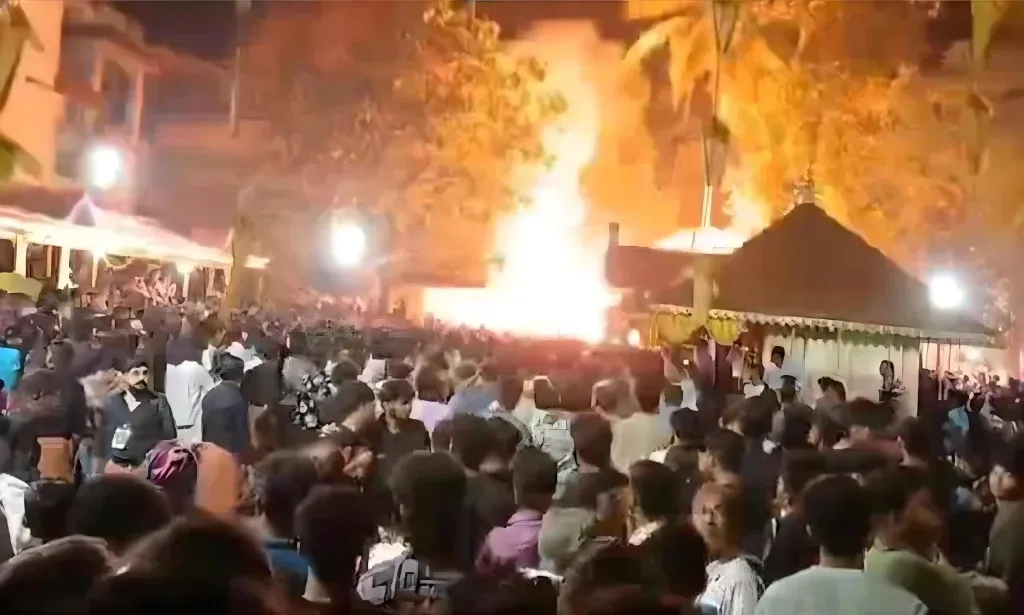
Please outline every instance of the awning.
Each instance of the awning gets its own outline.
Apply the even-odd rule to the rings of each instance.
[[[869,324],[827,319],[769,315],[753,312],[741,312],[711,308],[708,315],[709,319],[728,320],[765,325],[785,327],[804,327],[832,331],[849,331],[879,335],[900,336],[944,343],[955,343],[982,346],[995,346],[995,341],[991,336],[980,333],[970,333],[919,329],[907,327]],[[650,313],[654,314],[661,313],[691,315],[693,309],[678,306],[659,304],[650,306]]]

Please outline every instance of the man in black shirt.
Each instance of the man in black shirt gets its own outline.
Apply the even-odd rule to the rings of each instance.
[[[112,394],[107,400],[101,442],[107,449],[107,458],[119,464],[138,467],[144,460],[146,455],[158,442],[173,439],[178,435],[169,403],[164,395],[152,391],[147,384],[149,369],[145,362],[137,361],[123,377],[128,389]]]
[[[219,383],[205,395],[202,401],[202,440],[215,444],[231,453],[239,460],[245,460],[252,448],[249,419],[249,406],[239,389],[244,372],[244,364],[242,360],[224,351],[218,351],[214,356],[212,373]]]

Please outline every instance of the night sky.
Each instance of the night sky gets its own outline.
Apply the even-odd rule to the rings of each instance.
[[[170,47],[211,59],[225,58],[230,51],[234,35],[235,3],[231,0],[116,0],[113,4],[120,10],[138,20],[144,28],[147,42],[151,44]]]
[[[223,59],[229,55],[234,36],[235,12],[235,0],[116,0],[112,3],[120,10],[139,20],[145,30],[147,41],[152,44],[171,47],[210,59]],[[621,9],[618,0],[583,2],[576,0],[522,0],[518,2],[514,0],[478,0],[481,12],[499,21],[507,34],[515,35],[515,22],[540,18],[593,18],[605,22],[616,21]],[[968,2],[946,1],[938,19],[931,24],[930,37],[937,48],[944,48],[950,41],[968,37],[970,30],[970,6]],[[613,39],[622,33],[606,31]],[[313,0],[286,0],[290,2],[317,1]],[[362,0],[381,2],[402,0]],[[338,2],[347,0],[329,0]]]

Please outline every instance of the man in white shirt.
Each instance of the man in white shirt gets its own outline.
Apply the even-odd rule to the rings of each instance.
[[[862,614],[883,615],[925,615],[927,609],[923,603],[905,590],[868,576],[863,570],[864,552],[869,540],[871,508],[867,491],[850,476],[834,475],[809,484],[804,495],[804,512],[811,535],[820,545],[820,564],[779,580],[770,586],[756,606],[755,615],[818,615],[824,613],[832,615]]]
[[[201,418],[202,398],[216,385],[208,370],[197,361],[186,360],[174,365],[168,364],[165,376],[166,395],[177,427],[179,442],[186,445],[201,441]]]

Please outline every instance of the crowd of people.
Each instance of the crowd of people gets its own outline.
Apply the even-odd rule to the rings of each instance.
[[[0,353],[0,375],[8,390],[0,430],[0,613],[490,613],[779,615],[825,613],[966,615],[1016,613],[1024,609],[1024,436],[1004,427],[1020,418],[991,408],[1019,404],[1019,391],[1003,386],[999,405],[989,392],[958,392],[916,417],[899,417],[885,400],[846,400],[842,383],[824,378],[815,388],[794,386],[794,379],[754,364],[740,395],[723,395],[699,381],[700,366],[681,365],[671,352],[606,352],[566,343],[556,352],[530,344],[420,330],[388,331],[281,322],[256,314],[240,314],[227,324],[202,314],[152,313],[107,334],[46,304],[6,329]]]

